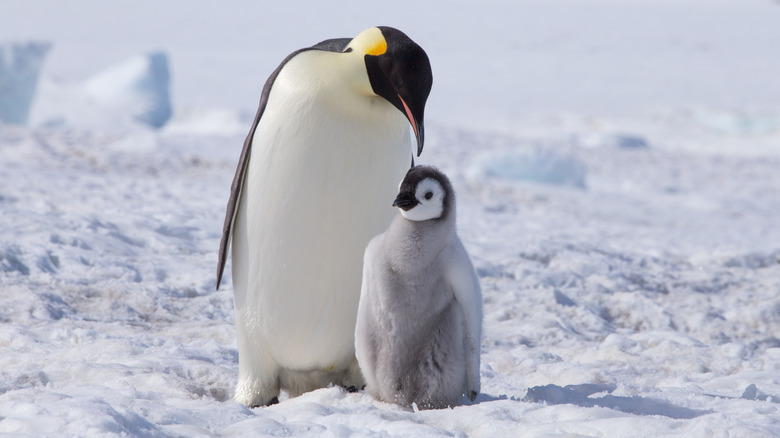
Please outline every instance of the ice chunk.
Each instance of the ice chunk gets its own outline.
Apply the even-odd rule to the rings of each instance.
[[[573,137],[574,142],[579,145],[588,148],[600,148],[604,147],[609,148],[634,149],[647,149],[649,146],[649,142],[644,136],[630,133],[589,133],[582,135],[577,135]]]
[[[775,111],[765,110],[752,110],[734,111],[710,109],[701,109],[693,111],[691,118],[698,124],[716,132],[731,135],[771,135],[780,131],[780,114]]]
[[[0,44],[0,120],[9,123],[22,125],[26,123],[33,100],[35,96],[39,74],[45,57],[50,48],[50,44],[41,42],[30,42],[26,43],[18,43]]]
[[[169,88],[170,78],[167,55],[161,52],[136,56],[109,68],[88,79],[84,86],[87,95],[94,101],[103,106],[128,112],[137,121],[156,127],[161,127],[169,120],[172,114]]]
[[[570,186],[585,189],[586,165],[576,157],[559,155],[550,150],[541,148],[533,149],[515,149],[507,151],[487,154],[475,162],[469,172],[469,176],[475,179],[494,178],[515,181],[528,181],[554,185]]]
[[[750,384],[745,390],[740,398],[747,400],[752,400],[769,401],[773,403],[780,403],[780,397],[776,397],[759,391],[755,384]]]
[[[605,140],[605,144],[613,147],[629,149],[644,149],[648,147],[648,142],[644,137],[632,134],[618,134],[609,135]]]

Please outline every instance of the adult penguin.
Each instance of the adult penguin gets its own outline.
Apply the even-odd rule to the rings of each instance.
[[[424,137],[423,112],[433,81],[427,53],[402,32],[390,27],[371,27],[352,39],[332,39],[291,53],[271,75],[263,89],[259,108],[240,156],[227,207],[217,271],[218,289],[232,240],[232,273],[240,369],[234,399],[251,407],[276,403],[281,388],[293,396],[333,383],[347,387],[363,387],[364,381],[355,358],[354,331],[361,285],[362,255],[369,240],[388,226],[395,213],[387,204],[412,163],[410,125],[416,139],[418,156],[422,152]]]

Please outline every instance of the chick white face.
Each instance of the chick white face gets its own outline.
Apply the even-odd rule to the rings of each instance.
[[[443,213],[444,205],[445,190],[437,180],[429,177],[422,180],[417,184],[414,193],[400,193],[393,205],[398,207],[403,217],[409,220],[416,221],[424,221],[441,217]]]

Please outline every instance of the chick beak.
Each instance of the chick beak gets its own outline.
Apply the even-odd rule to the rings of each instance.
[[[403,209],[404,211],[408,211],[419,203],[412,192],[401,192],[393,202],[393,207],[397,207]]]

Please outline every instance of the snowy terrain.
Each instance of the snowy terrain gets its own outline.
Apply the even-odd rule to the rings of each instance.
[[[660,1],[571,0],[510,2],[465,0],[443,9],[441,2],[400,1],[384,12],[354,1],[333,12],[324,3],[196,2],[103,2],[96,0],[20,2],[0,0],[0,41],[51,43],[26,127],[0,123],[0,434],[19,436],[452,436],[505,437],[596,436],[780,437],[780,79],[780,4],[767,0]],[[452,179],[458,194],[459,231],[477,269],[483,289],[485,315],[480,394],[475,404],[442,410],[413,412],[337,388],[321,389],[267,408],[249,409],[230,400],[238,371],[230,280],[215,292],[216,255],[230,180],[265,77],[288,52],[329,37],[349,36],[378,23],[402,28],[430,53],[435,86],[426,113],[426,143],[421,162],[440,166]],[[109,109],[84,96],[91,78],[134,57],[162,52],[169,62],[172,117],[160,130],[141,123],[128,107]]]

